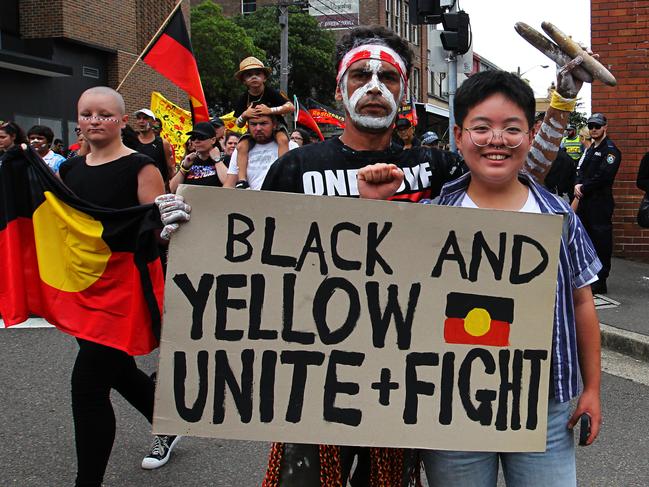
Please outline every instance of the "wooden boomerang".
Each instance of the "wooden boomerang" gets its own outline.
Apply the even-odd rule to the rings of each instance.
[[[616,79],[599,61],[590,55],[577,43],[549,22],[542,22],[542,28],[556,43],[554,43],[530,26],[522,22],[515,23],[515,29],[522,37],[557,64],[563,66],[580,55],[583,60],[581,65],[571,69],[571,74],[582,81],[592,83],[593,79],[597,79],[610,86],[616,86]]]

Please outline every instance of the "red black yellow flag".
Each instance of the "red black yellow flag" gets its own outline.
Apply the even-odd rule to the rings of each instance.
[[[401,105],[399,109],[397,114],[398,118],[405,118],[410,121],[412,126],[416,126],[418,122],[415,103],[411,100]]]
[[[296,124],[304,126],[317,135],[322,142],[324,138],[317,124],[310,114],[299,102],[296,96],[294,96],[295,118]]]
[[[187,93],[190,97],[192,111],[194,118],[194,122],[209,121],[209,115],[207,105],[190,39],[181,9],[179,7],[169,20],[166,26],[143,54],[142,60]]]
[[[132,355],[147,354],[158,345],[164,283],[154,229],[162,227],[155,204],[119,210],[100,208],[77,198],[50,170],[32,150],[12,149],[0,158],[0,315],[7,327],[23,322],[31,315],[40,316],[68,334],[122,350]]]
[[[333,109],[310,98],[307,98],[305,105],[314,121],[320,125],[332,125],[343,130],[345,127],[345,120],[343,114]]]
[[[509,346],[510,325],[513,321],[514,302],[512,298],[507,298],[452,292],[447,295],[446,318],[444,325],[444,338],[447,343],[494,346]]]

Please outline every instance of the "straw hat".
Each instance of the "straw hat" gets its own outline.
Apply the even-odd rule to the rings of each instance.
[[[239,71],[235,73],[235,77],[241,82],[241,76],[244,71],[251,70],[260,69],[265,72],[267,77],[271,75],[271,68],[267,67],[258,59],[251,56],[244,59],[240,62]]]

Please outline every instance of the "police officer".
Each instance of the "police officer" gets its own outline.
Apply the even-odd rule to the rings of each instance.
[[[621,154],[617,147],[607,136],[607,119],[602,113],[595,113],[586,121],[592,140],[592,144],[586,152],[581,164],[578,168],[575,189],[575,196],[578,200],[577,213],[590,237],[603,267],[598,275],[599,280],[592,285],[593,293],[603,294],[607,292],[606,280],[610,272],[612,249],[612,217],[614,206],[612,190],[613,183],[621,161]]]

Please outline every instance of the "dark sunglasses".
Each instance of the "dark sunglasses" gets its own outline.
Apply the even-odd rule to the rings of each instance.
[[[191,141],[197,140],[202,141],[210,139],[212,137],[201,135],[192,135],[190,138]]]
[[[601,129],[602,127],[602,125],[593,123],[590,123],[586,125],[589,130],[594,129]]]

